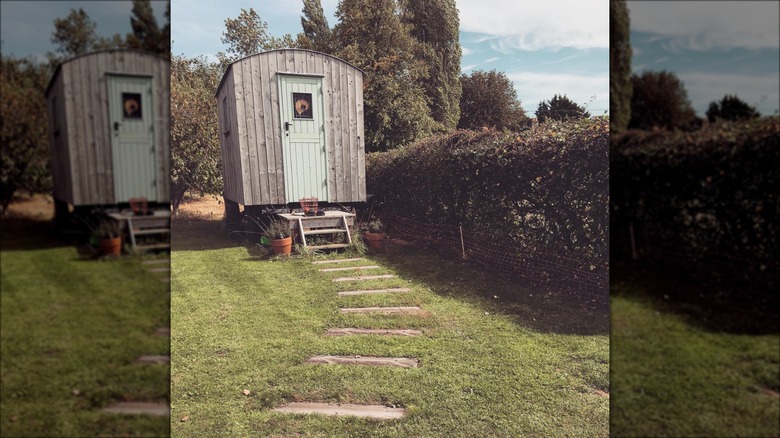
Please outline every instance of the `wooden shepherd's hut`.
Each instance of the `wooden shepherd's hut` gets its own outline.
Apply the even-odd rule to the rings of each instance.
[[[247,210],[267,211],[296,207],[301,198],[317,197],[319,205],[360,203],[366,201],[363,107],[363,74],[358,68],[334,56],[309,50],[284,49],[257,53],[229,64],[216,92],[220,125],[225,200],[228,222],[237,217],[240,203]]]
[[[98,51],[70,58],[58,66],[46,89],[49,123],[49,133],[52,155],[52,171],[56,214],[68,214],[68,204],[75,207],[114,207],[127,203],[133,198],[145,198],[149,204],[168,204],[170,200],[169,189],[170,150],[169,137],[170,87],[170,63],[167,58],[153,53],[136,50],[112,49]]]

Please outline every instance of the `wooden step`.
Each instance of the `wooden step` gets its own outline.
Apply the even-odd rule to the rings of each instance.
[[[103,412],[106,412],[116,414],[139,415],[144,415],[142,414],[157,416],[170,416],[170,407],[168,403],[138,402],[122,402],[114,404],[103,409]]]
[[[367,265],[365,266],[344,267],[336,268],[327,268],[319,269],[319,272],[335,272],[355,270],[359,270],[378,269],[380,268],[380,266],[374,265]]]
[[[349,259],[343,259],[325,260],[315,261],[311,263],[313,264],[334,264],[359,261],[365,260],[362,258],[347,258]]]
[[[422,335],[422,331],[409,329],[376,329],[354,328],[329,328],[325,334],[329,336],[339,336],[362,335],[398,336],[418,336]]]
[[[393,408],[380,405],[335,404],[306,402],[295,402],[273,409],[276,412],[295,414],[318,414],[332,416],[350,416],[375,419],[379,420],[388,419],[397,419],[403,417],[406,413],[406,409],[402,408]]]
[[[162,234],[166,234],[171,232],[169,228],[151,228],[147,229],[135,229],[133,230],[133,234],[137,236],[139,235]]]
[[[405,368],[416,368],[419,360],[411,358],[378,357],[362,356],[341,356],[321,355],[312,357],[306,360],[305,363],[316,364],[360,365],[375,366],[389,366]]]
[[[335,282],[358,281],[372,280],[377,279],[384,279],[395,278],[398,276],[391,274],[384,275],[370,276],[350,277],[346,277],[336,278],[331,281]]]
[[[412,291],[408,288],[389,288],[385,289],[363,290],[346,291],[338,292],[338,296],[347,296],[368,294],[385,293],[403,293]]]
[[[350,308],[343,308],[339,309],[341,314],[360,313],[377,313],[384,314],[403,313],[407,313],[412,314],[421,312],[421,308],[417,306],[400,306],[398,307],[372,307]]]
[[[349,244],[327,244],[323,245],[307,245],[307,248],[310,249],[316,250],[323,249],[334,249],[345,248],[349,247]]]
[[[342,228],[326,228],[324,229],[317,229],[305,230],[302,234],[307,235],[330,234],[339,233],[345,233],[348,231]]]

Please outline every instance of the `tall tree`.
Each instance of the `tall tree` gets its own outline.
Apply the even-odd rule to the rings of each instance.
[[[631,117],[628,128],[648,130],[653,129],[679,129],[688,130],[696,128],[700,123],[700,119],[696,115],[687,97],[687,93],[682,83],[673,72],[662,71],[647,71],[639,75],[632,75],[632,84],[633,90],[631,102]]]
[[[564,95],[560,96],[556,94],[550,101],[541,101],[535,113],[539,122],[543,122],[548,119],[553,120],[578,119],[590,117],[590,114],[586,111],[584,107],[577,104]]]
[[[158,25],[157,21],[154,15],[150,0],[133,0],[132,16],[130,20],[133,32],[127,35],[126,39],[126,43],[128,47],[141,49],[162,54],[170,54],[170,24],[168,23],[161,29]],[[169,9],[166,9],[166,14],[169,14]]]
[[[479,129],[483,127],[490,127],[498,129],[521,130],[527,123],[527,118],[511,82],[504,73],[493,70],[488,72],[482,71],[475,71],[470,75],[462,75],[460,79],[462,90],[460,101],[460,117],[457,127],[463,129]]]
[[[174,214],[177,214],[181,202],[187,190],[196,190],[202,193],[218,194],[222,188],[222,180],[220,164],[219,124],[216,103],[213,94],[221,77],[221,69],[202,58],[189,59],[181,56],[173,56],[171,66],[171,195]]]
[[[630,22],[628,10],[625,0],[610,0],[610,132],[615,133],[625,130],[628,126],[631,116],[631,97],[632,93],[631,66],[632,51],[630,41]]]
[[[437,123],[431,118],[424,91],[419,84],[420,77],[426,74],[426,67],[414,59],[414,41],[402,24],[394,0],[341,0],[336,14],[340,21],[333,30],[340,50],[335,54],[362,69],[366,74],[364,78],[364,100],[365,140],[367,151],[378,151],[391,149],[413,141],[431,133]]]
[[[302,48],[310,49],[326,53],[332,53],[334,49],[332,31],[327,22],[320,0],[303,0],[303,7],[301,21],[303,32],[298,38],[298,45]]]
[[[745,120],[760,117],[760,113],[756,109],[740,99],[735,95],[726,95],[719,101],[714,101],[710,103],[706,114],[709,122],[714,122],[718,119],[734,121],[735,120]]]
[[[55,18],[54,23],[55,29],[51,37],[51,43],[58,45],[56,51],[64,57],[71,57],[92,50],[98,38],[96,30],[97,25],[82,8],[77,9],[79,10],[71,9],[69,15],[65,18]]]
[[[228,45],[227,54],[221,52],[216,55],[223,67],[236,60],[261,51],[297,46],[288,33],[279,38],[271,36],[268,32],[267,24],[257,13],[254,8],[248,10],[242,9],[238,17],[234,19],[229,18],[224,21],[226,29],[220,41]]]
[[[4,214],[17,189],[24,189],[34,192],[44,192],[51,189],[51,179],[48,163],[50,154],[47,133],[47,118],[44,91],[51,71],[46,64],[37,64],[25,59],[10,58],[0,55],[0,87],[2,94],[0,101],[0,142],[3,146],[0,159],[0,214]]]
[[[459,22],[458,11],[454,0],[401,0],[402,11],[401,15],[403,23],[409,27],[410,34],[418,43],[416,58],[428,67],[427,75],[420,80],[428,101],[432,118],[443,126],[445,130],[455,129],[460,117],[460,100],[462,91],[460,77],[461,48],[459,42]]]

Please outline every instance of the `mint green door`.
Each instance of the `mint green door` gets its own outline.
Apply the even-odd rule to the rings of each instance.
[[[279,75],[280,100],[283,164],[286,202],[296,202],[305,197],[316,197],[321,202],[328,201],[327,166],[327,153],[325,143],[323,98],[322,91],[322,78],[316,77]]]
[[[152,80],[148,77],[107,75],[109,110],[115,203],[126,202],[130,199],[142,197],[150,201],[157,201],[156,158],[153,127]]]

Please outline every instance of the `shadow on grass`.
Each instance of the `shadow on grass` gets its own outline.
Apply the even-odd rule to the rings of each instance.
[[[612,260],[610,264],[611,270],[611,293],[629,298],[633,296],[645,298],[656,310],[681,315],[685,320],[689,324],[711,332],[721,332],[733,334],[747,334],[756,335],[780,333],[780,314],[778,310],[778,301],[776,292],[773,299],[757,300],[748,299],[755,291],[748,287],[741,291],[717,289],[711,286],[696,284],[676,273],[646,265],[620,260]]]
[[[248,237],[244,233],[236,232],[229,232],[225,229],[224,222],[220,220],[211,220],[189,217],[185,217],[173,218],[171,226],[172,235],[171,240],[172,246],[172,250],[179,251],[196,251],[232,248],[239,246],[244,246],[249,247],[251,243]]]
[[[387,254],[378,256],[388,266],[404,278],[425,284],[435,293],[442,296],[451,296],[482,307],[488,312],[510,315],[517,324],[538,332],[583,335],[609,335],[609,309],[607,291],[601,301],[543,290],[522,284],[521,280],[492,272],[449,255],[439,253],[434,250],[403,245],[391,247]],[[433,257],[437,263],[429,263]]]
[[[51,221],[47,220],[39,220],[21,217],[7,217],[0,220],[0,227],[2,230],[0,240],[0,245],[3,251],[23,251],[64,247],[73,245],[72,239],[61,235],[56,232]]]

